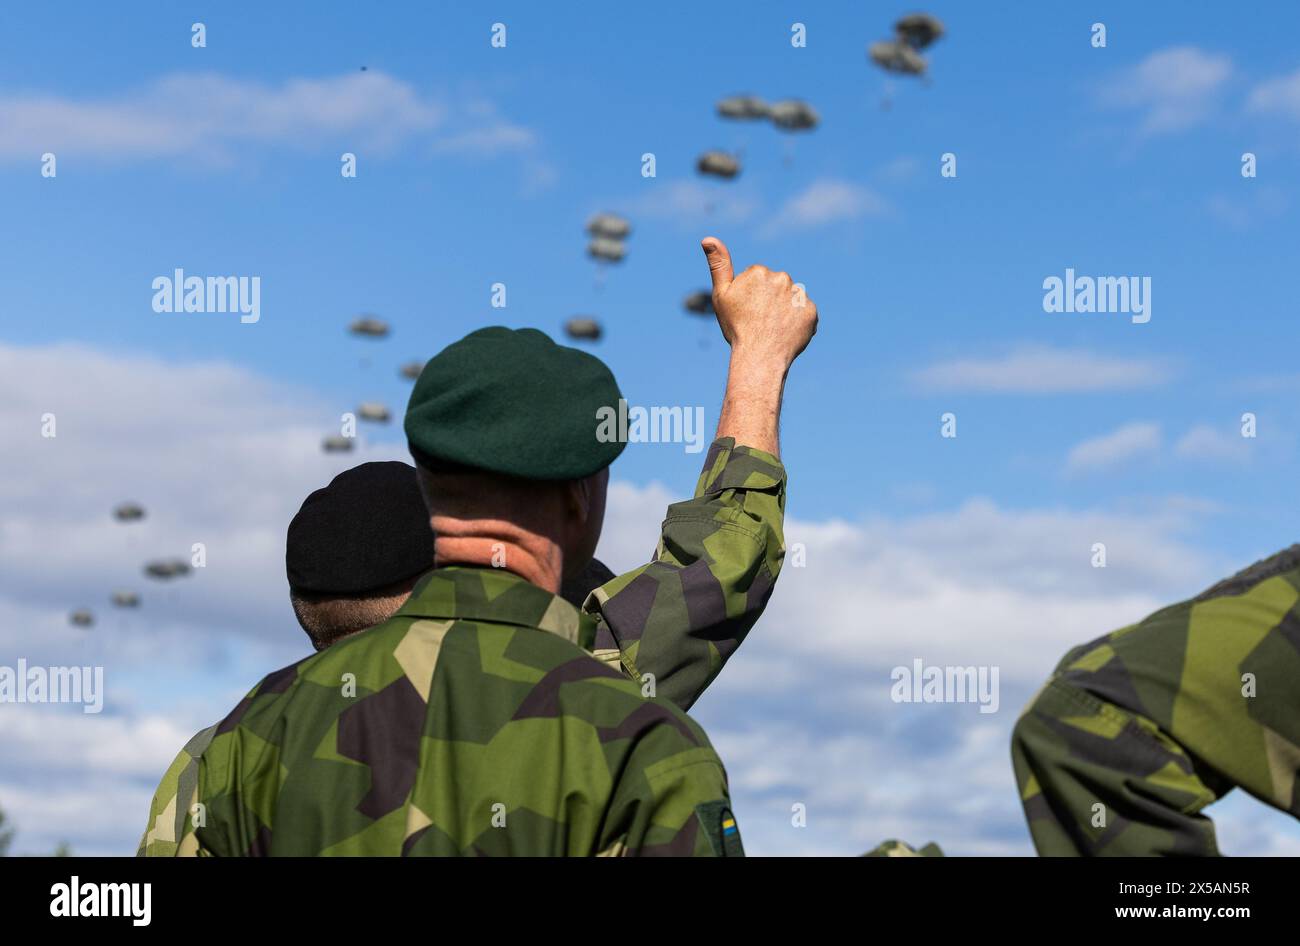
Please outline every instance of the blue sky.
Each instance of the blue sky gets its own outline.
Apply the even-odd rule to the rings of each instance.
[[[133,4],[126,12],[90,4],[0,10],[0,254],[7,262],[0,340],[11,409],[2,417],[18,460],[6,474],[0,605],[10,622],[1,653],[94,654],[110,668],[109,723],[68,722],[68,753],[104,724],[137,749],[135,769],[85,767],[85,779],[113,772],[124,820],[190,730],[220,715],[262,673],[302,652],[276,565],[284,525],[304,494],[353,461],[403,453],[399,427],[365,431],[367,445],[348,461],[319,455],[314,442],[362,399],[402,408],[408,388],[395,369],[484,324],[534,325],[556,333],[570,315],[595,314],[607,331],[596,348],[637,405],[701,405],[715,424],[727,353],[713,326],[681,310],[680,297],[708,283],[697,239],[711,232],[728,243],[738,264],[788,269],[820,306],[820,333],[790,374],[781,442],[790,477],[788,540],[808,544],[807,573],[786,572],[768,616],[697,712],[731,767],[741,821],[760,853],[833,851],[843,824],[864,844],[895,831],[969,852],[1027,853],[1004,742],[1016,711],[1062,651],[1294,541],[1299,372],[1291,360],[1300,130],[1300,10],[1278,3],[1267,20],[1188,14],[1180,3],[1057,5],[932,3],[949,34],[932,48],[930,82],[886,78],[863,54],[906,9],[877,3],[607,4],[386,5],[378,7]],[[601,554],[627,568],[652,547],[660,506],[692,486],[699,459],[670,444],[629,448],[613,471],[624,488]],[[64,613],[133,578],[137,558],[185,548],[194,534],[211,535],[226,568],[157,596],[113,638],[70,635]],[[879,706],[889,667],[916,656],[1004,665],[1002,709],[992,720]],[[59,762],[0,772],[0,796],[34,846],[65,835],[83,850],[123,850],[139,827],[64,827],[39,788],[72,779]],[[175,270],[262,277],[262,320],[152,312],[152,279]],[[1080,274],[1150,276],[1152,319],[1043,312],[1043,280],[1070,266]],[[811,101],[823,124],[799,136],[715,116],[716,99],[741,92]],[[927,822],[924,788],[945,759],[968,759],[962,797],[983,799],[979,819]],[[601,209],[625,213],[634,224],[626,263],[601,270],[584,255],[584,220]],[[790,837],[775,813],[813,786],[793,773],[826,765],[828,829]],[[1273,850],[1282,828],[1234,800],[1228,813],[1247,850]],[[709,147],[742,151],[745,171],[731,183],[698,178],[693,159]],[[95,518],[128,492],[156,513],[128,536]],[[361,311],[392,321],[388,340],[355,340],[344,328]],[[45,409],[60,415],[59,457],[31,433]],[[1113,563],[1102,575],[1087,566],[1090,543],[1107,540]],[[840,668],[815,643],[822,635],[856,655]],[[342,152],[358,155],[357,179],[339,176]],[[1259,417],[1254,441],[1237,435],[1245,411]],[[207,49],[190,47],[192,22],[207,24]],[[957,439],[938,436],[945,411],[957,414]],[[39,175],[43,152],[57,153],[58,177]],[[506,23],[507,47],[490,47],[491,23]],[[807,25],[807,48],[791,48],[793,22]],[[914,598],[887,577],[896,571],[919,584]],[[1093,22],[1107,25],[1106,49],[1089,44]],[[943,153],[956,154],[957,178],[939,176]],[[1240,175],[1245,151],[1258,155],[1258,177]],[[507,285],[507,308],[490,307],[495,282]],[[642,153],[656,154],[657,177],[641,177]],[[1069,617],[1044,629],[1042,609]]]

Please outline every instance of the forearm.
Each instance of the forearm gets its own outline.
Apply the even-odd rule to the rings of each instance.
[[[779,421],[784,387],[789,365],[782,359],[739,345],[732,350],[725,392],[715,438],[733,438],[736,444],[756,448],[779,458]]]
[[[688,710],[738,647],[761,614],[780,569],[784,550],[782,527],[785,499],[785,471],[775,456],[758,448],[719,439],[710,447],[693,499],[669,506],[654,562],[596,588],[586,608],[600,618],[595,654],[611,664],[617,661],[639,683],[653,677],[657,694]]]

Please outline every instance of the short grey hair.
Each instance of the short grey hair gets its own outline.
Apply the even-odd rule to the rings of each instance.
[[[323,650],[345,637],[386,621],[399,609],[409,596],[409,586],[399,591],[390,590],[365,597],[338,597],[309,594],[291,591],[290,600],[298,621],[318,651]]]

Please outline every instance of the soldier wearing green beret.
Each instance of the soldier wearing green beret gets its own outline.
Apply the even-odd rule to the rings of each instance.
[[[200,761],[195,817],[180,840],[179,854],[332,854],[733,855],[742,852],[723,769],[702,730],[683,713],[717,673],[761,613],[780,568],[785,474],[778,458],[777,425],[786,373],[816,331],[816,308],[785,274],[754,266],[735,278],[727,248],[711,237],[703,242],[714,285],[714,307],[732,355],[718,429],[692,500],[671,506],[654,561],[593,590],[578,610],[556,592],[592,559],[603,520],[609,467],[625,444],[597,436],[597,419],[622,399],[611,373],[593,356],[557,345],[539,331],[492,328],[472,333],[429,361],[414,389],[404,424],[425,496],[435,543],[434,566],[392,618],[264,679],[220,725]]]
[[[1244,570],[1191,599],[1159,610],[1143,620],[1069,651],[1019,719],[1013,734],[1013,761],[1022,801],[1036,849],[1043,856],[1218,855],[1214,826],[1202,810],[1238,786],[1267,804],[1300,816],[1300,690],[1293,684],[1300,670],[1300,548],[1298,544]]]

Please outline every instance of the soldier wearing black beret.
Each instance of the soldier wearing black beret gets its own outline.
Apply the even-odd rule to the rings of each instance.
[[[414,468],[405,462],[386,461],[365,463],[345,471],[307,497],[287,529],[285,559],[291,606],[317,651],[390,618],[406,602],[418,578],[433,566],[434,539]],[[175,854],[187,809],[177,805],[177,793],[189,793],[197,782],[198,760],[216,732],[216,725],[198,732],[178,755],[158,787],[152,803],[150,821],[137,853],[165,857]],[[576,606],[595,588],[615,576],[604,564],[595,559],[565,583],[560,594]]]
[[[310,493],[289,525],[286,540],[286,570],[293,611],[318,651],[343,637],[386,620],[406,599],[417,578],[433,565],[433,539],[414,469],[408,464],[393,461],[365,463],[337,475],[328,485]]]

